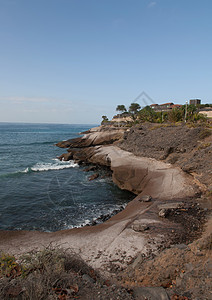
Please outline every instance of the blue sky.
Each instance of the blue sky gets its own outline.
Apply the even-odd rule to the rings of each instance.
[[[101,115],[107,115],[110,119],[115,113],[115,109],[118,104],[124,104],[128,106],[144,90],[155,103],[171,102],[183,104],[187,100],[194,98],[202,99],[202,103],[212,103],[212,97],[211,91],[212,83],[212,0],[206,0],[61,0],[0,0],[0,122],[43,122],[66,123],[101,123]],[[142,105],[142,98],[137,101]]]

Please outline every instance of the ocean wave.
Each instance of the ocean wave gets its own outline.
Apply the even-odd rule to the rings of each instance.
[[[73,161],[65,162],[57,161],[54,163],[38,163],[31,167],[26,168],[23,172],[22,170],[23,173],[34,172],[40,172],[52,170],[62,170],[62,169],[78,167],[78,164]]]
[[[33,166],[31,167],[27,167],[26,169],[18,171],[11,173],[4,174],[0,175],[0,177],[13,177],[18,176],[29,173],[36,172],[41,172],[55,170],[60,170],[70,168],[74,168],[80,166],[76,163],[73,162],[75,161],[62,162],[64,161],[55,160],[55,162],[51,163],[46,163],[40,162],[42,163],[37,163]]]

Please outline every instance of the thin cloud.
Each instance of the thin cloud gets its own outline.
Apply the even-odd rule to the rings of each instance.
[[[148,5],[148,8],[154,8],[152,7],[156,6],[157,3],[154,1],[152,3],[151,1]]]
[[[0,101],[8,101],[16,103],[30,102],[37,103],[45,103],[50,102],[54,99],[53,98],[41,97],[22,97],[16,96],[18,97],[0,97]]]
[[[69,105],[73,102],[72,101],[65,99],[61,98],[45,97],[28,97],[22,96],[24,97],[16,96],[14,97],[0,97],[0,101],[6,102],[10,102],[15,104],[15,103],[19,104],[23,103],[40,104],[52,104]]]

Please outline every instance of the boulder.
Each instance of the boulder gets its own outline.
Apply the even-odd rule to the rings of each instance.
[[[71,152],[67,152],[69,153],[65,153],[59,156],[58,159],[61,161],[68,161],[72,159],[73,159],[73,153]]]
[[[134,231],[139,232],[143,232],[149,229],[149,226],[145,224],[137,223],[135,223],[131,225],[131,227]]]
[[[142,196],[138,196],[137,199],[138,200],[141,202],[150,202],[152,199],[153,198],[149,195],[140,195]]]

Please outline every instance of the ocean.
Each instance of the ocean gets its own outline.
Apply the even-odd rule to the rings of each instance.
[[[11,123],[0,123],[0,230],[36,230],[49,232],[83,226],[91,223],[103,215],[111,214],[114,210],[118,210],[126,205],[133,197],[131,193],[121,190],[113,183],[111,178],[101,176],[97,179],[89,182],[88,178],[93,172],[83,172],[84,167],[80,166],[72,161],[66,162],[61,162],[56,158],[66,151],[66,149],[61,149],[53,145],[62,140],[79,137],[79,133],[97,125],[51,124],[33,124]]]

